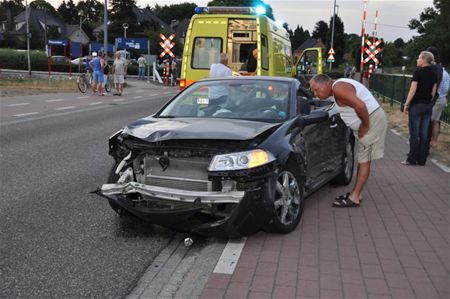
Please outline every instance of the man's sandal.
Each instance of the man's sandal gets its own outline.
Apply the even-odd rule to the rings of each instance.
[[[342,201],[340,200],[345,199],[349,197],[350,196],[350,192],[347,193],[336,197],[335,196],[335,201]],[[362,203],[363,198],[360,198],[360,203]]]
[[[347,193],[345,197],[343,198],[336,199],[333,203],[333,207],[345,208],[352,207],[360,207],[360,203],[356,203],[351,200],[349,196],[351,194]]]

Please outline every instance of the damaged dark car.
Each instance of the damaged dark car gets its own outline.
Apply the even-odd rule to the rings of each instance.
[[[296,79],[268,77],[231,77],[227,78],[201,80],[186,88],[153,115],[133,122],[112,136],[109,141],[109,152],[115,161],[107,182],[98,190],[98,194],[107,198],[111,207],[119,214],[131,214],[149,222],[185,232],[224,237],[237,237],[254,233],[261,229],[272,232],[287,233],[295,229],[301,219],[305,198],[326,183],[349,184],[353,174],[353,154],[354,136],[338,115],[333,102],[312,99]]]

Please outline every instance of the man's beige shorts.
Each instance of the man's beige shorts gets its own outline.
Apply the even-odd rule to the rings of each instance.
[[[124,79],[124,75],[114,75],[114,83],[117,84],[123,84],[125,82]]]
[[[442,113],[447,103],[447,101],[446,97],[439,97],[433,107],[432,112],[431,120],[434,121],[439,121]]]
[[[358,131],[353,131],[356,138],[356,147],[357,159],[358,163],[363,163],[382,158],[384,155],[384,150],[385,140],[387,129],[387,119],[385,114],[382,108],[380,107],[369,116],[370,124],[370,128],[368,132],[362,138],[358,138]]]

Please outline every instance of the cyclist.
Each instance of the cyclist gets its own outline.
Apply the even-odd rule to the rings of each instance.
[[[103,95],[105,95],[102,91],[102,84],[104,79],[104,75],[103,70],[105,65],[105,61],[102,57],[102,55],[100,51],[99,55],[92,60],[90,62],[90,67],[93,69],[94,75],[92,90],[92,95],[95,95],[95,92],[98,91],[99,95],[105,96]],[[98,86],[98,90],[97,91],[97,86]]]

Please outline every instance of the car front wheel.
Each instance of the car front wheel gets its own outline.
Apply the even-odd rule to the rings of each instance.
[[[267,231],[282,233],[288,233],[294,230],[300,221],[304,206],[303,189],[296,173],[291,166],[281,169],[278,175],[273,205],[274,211],[274,216],[266,227]]]

